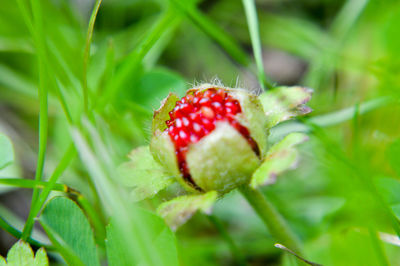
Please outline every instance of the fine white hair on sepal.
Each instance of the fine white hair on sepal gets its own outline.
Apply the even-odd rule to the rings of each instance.
[[[194,80],[192,84],[190,84],[190,87],[196,89],[206,89],[212,87],[222,88],[226,89],[230,89],[230,87],[225,86],[221,80],[216,76],[215,76],[211,78],[209,82],[205,81],[200,81]],[[247,88],[240,79],[239,76],[237,76],[235,84],[232,88],[234,89],[238,89],[246,91],[250,94],[256,95],[260,95],[263,91],[260,87],[252,88]]]

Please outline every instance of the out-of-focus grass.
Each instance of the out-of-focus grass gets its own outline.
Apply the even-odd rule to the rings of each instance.
[[[399,242],[389,242],[388,234],[394,236],[399,225],[400,209],[399,134],[400,130],[399,89],[400,3],[396,1],[358,0],[336,1],[256,1],[262,56],[257,47],[257,36],[248,30],[255,17],[247,17],[242,1],[221,0],[217,1],[131,1],[119,0],[102,2],[94,29],[88,63],[85,67],[86,33],[94,1],[31,1],[33,5],[23,0],[17,2],[0,0],[0,131],[13,138],[22,178],[33,178],[36,162],[44,163],[43,179],[49,179],[70,144],[74,143],[78,151],[58,181],[77,189],[87,198],[102,218],[96,223],[105,224],[110,216],[120,216],[119,225],[128,225],[133,219],[125,215],[124,191],[113,187],[116,176],[114,169],[134,147],[148,142],[151,116],[159,101],[171,90],[181,93],[193,83],[210,80],[217,75],[226,85],[235,86],[238,76],[241,86],[252,88],[259,87],[255,74],[263,64],[272,81],[280,78],[276,73],[285,73],[288,82],[312,87],[315,91],[311,104],[314,111],[305,121],[289,122],[276,130],[308,129],[310,141],[301,148],[302,159],[298,169],[279,178],[277,183],[263,190],[272,200],[304,242],[307,259],[326,265],[371,265],[396,264],[400,259]],[[282,260],[280,250],[275,249],[268,233],[251,209],[237,193],[232,192],[215,206],[215,216],[219,218],[250,265],[274,264]],[[201,215],[197,215],[176,233],[181,265],[216,265],[232,263],[236,258],[210,221]],[[152,229],[138,219],[126,233],[135,255],[142,254],[145,261],[156,264],[165,258],[153,253],[150,236]],[[140,205],[152,210],[168,196],[168,191]],[[35,157],[38,150],[38,118],[41,109],[41,141],[39,157]],[[45,99],[48,91],[48,137],[45,136]],[[371,100],[375,103],[388,98],[365,113],[362,103]],[[84,89],[87,83],[88,116],[84,118]],[[257,59],[258,69],[252,62],[252,46]],[[0,208],[0,215],[8,221],[9,215]],[[2,196],[6,205],[9,193]],[[336,111],[353,106],[344,113]],[[17,210],[27,216],[27,209]],[[43,151],[46,143],[47,149],[45,159]],[[87,69],[86,82],[82,73]],[[299,67],[291,70],[295,61]]]

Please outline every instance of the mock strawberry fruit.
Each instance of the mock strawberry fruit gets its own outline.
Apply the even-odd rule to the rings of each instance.
[[[163,102],[161,108],[155,112],[153,123],[153,137],[150,145],[153,156],[163,165],[168,173],[177,177],[181,184],[190,190],[205,191],[216,190],[223,193],[249,181],[250,176],[259,165],[266,148],[265,116],[263,109],[256,96],[244,90],[218,87],[209,84],[205,84],[197,88],[190,89],[182,99],[171,93]]]

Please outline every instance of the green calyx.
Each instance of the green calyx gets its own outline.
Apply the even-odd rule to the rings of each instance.
[[[224,194],[241,185],[248,183],[253,173],[257,168],[266,152],[267,141],[266,118],[263,108],[257,96],[253,95],[242,89],[233,89],[207,84],[203,84],[196,88],[188,90],[187,94],[192,94],[197,91],[206,90],[210,88],[226,90],[231,97],[239,101],[241,109],[240,113],[236,114],[234,119],[249,130],[249,135],[257,145],[260,154],[257,154],[246,138],[227,122],[217,121],[214,130],[196,142],[188,145],[185,159],[189,170],[190,178],[184,177],[179,168],[174,143],[166,130],[166,122],[169,118],[169,112],[173,110],[179,98],[171,93],[162,103],[160,109],[155,111],[152,126],[153,136],[150,145],[151,152],[156,161],[161,164],[167,174],[173,176],[188,190],[192,192],[201,192],[214,190]]]

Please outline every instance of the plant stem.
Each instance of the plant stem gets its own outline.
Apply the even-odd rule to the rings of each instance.
[[[239,189],[242,194],[257,213],[264,223],[268,228],[272,236],[280,243],[289,248],[301,256],[302,252],[301,243],[297,237],[291,230],[286,222],[283,218],[277,211],[275,208],[261,192],[246,185],[239,188]]]
[[[9,233],[16,238],[20,238],[22,234],[19,230],[14,227],[7,222],[1,217],[0,218],[0,226],[1,228]],[[44,244],[30,237],[28,237],[26,241],[26,242],[37,247],[45,247],[47,251],[48,250],[54,250],[54,247],[47,245]]]
[[[57,181],[61,175],[68,166],[74,157],[75,157],[76,153],[75,147],[71,144],[57,166],[43,190],[36,200],[31,203],[31,208],[27,219],[24,228],[22,235],[22,239],[25,240],[29,237],[34,225],[34,219],[38,214],[40,210]],[[39,189],[35,187],[34,189]]]

